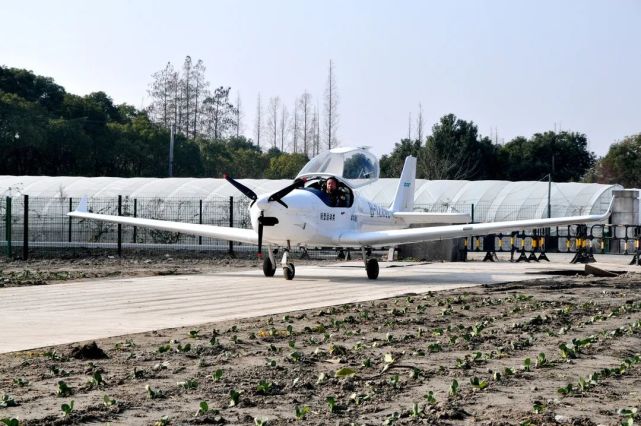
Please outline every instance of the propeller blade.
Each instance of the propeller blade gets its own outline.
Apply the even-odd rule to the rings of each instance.
[[[269,202],[274,201],[278,202],[284,206],[284,207],[288,208],[287,204],[284,203],[281,199],[288,194],[293,190],[297,188],[302,188],[305,182],[306,181],[300,178],[293,181],[294,182],[286,187],[274,193],[270,196],[268,200]]]
[[[246,196],[252,200],[252,202],[256,201],[257,200],[257,196],[255,192],[249,188],[245,186],[239,182],[230,177],[230,176],[226,174],[225,173],[224,178],[236,188]]]
[[[262,219],[264,216],[264,212],[261,211],[260,217],[258,221],[258,257],[261,258],[263,257],[262,250],[263,230],[263,226]]]

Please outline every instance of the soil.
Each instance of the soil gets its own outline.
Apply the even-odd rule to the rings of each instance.
[[[285,424],[298,422],[315,425],[334,424],[571,424],[576,425],[621,424],[626,418],[621,409],[641,409],[641,274],[628,274],[613,278],[561,277],[422,294],[204,325],[198,327],[170,329],[106,339],[75,344],[0,355],[0,419],[16,418],[24,425],[98,423],[127,424]],[[103,276],[141,273],[135,265],[128,269],[119,264],[60,263],[30,266],[41,274],[68,272]],[[159,272],[176,269],[176,273],[197,273],[214,264],[165,260],[139,264],[140,270]],[[256,267],[256,260],[229,261],[230,268]],[[14,266],[0,263],[5,278]],[[73,408],[66,416],[62,413],[73,401]]]

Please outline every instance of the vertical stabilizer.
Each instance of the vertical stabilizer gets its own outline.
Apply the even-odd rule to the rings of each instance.
[[[400,178],[395,197],[390,209],[395,212],[405,212],[413,210],[414,202],[416,167],[416,158],[412,156],[407,156],[404,165]]]

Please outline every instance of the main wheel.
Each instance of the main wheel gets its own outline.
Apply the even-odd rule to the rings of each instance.
[[[274,265],[272,263],[269,257],[268,256],[264,258],[263,263],[263,271],[265,276],[268,277],[273,277],[275,273],[276,269]]]
[[[288,263],[286,267],[283,268],[283,270],[284,276],[286,280],[291,280],[294,278],[295,274],[295,268],[293,263]]]
[[[377,279],[377,278],[379,274],[379,265],[377,260],[373,258],[369,259],[368,259],[366,263],[366,267],[367,275],[369,279]]]

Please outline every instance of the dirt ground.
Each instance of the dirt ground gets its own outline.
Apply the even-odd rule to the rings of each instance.
[[[627,274],[616,278],[562,277],[423,294],[199,326],[150,332],[88,342],[0,355],[0,417],[9,425],[14,418],[24,425],[98,423],[127,424],[277,424],[294,423],[317,424],[571,424],[580,425],[632,423],[636,408],[641,410],[641,274]],[[15,263],[0,263],[2,285],[50,284],[69,279],[146,274],[189,273],[258,266],[256,260],[137,260],[128,265],[117,259]]]

